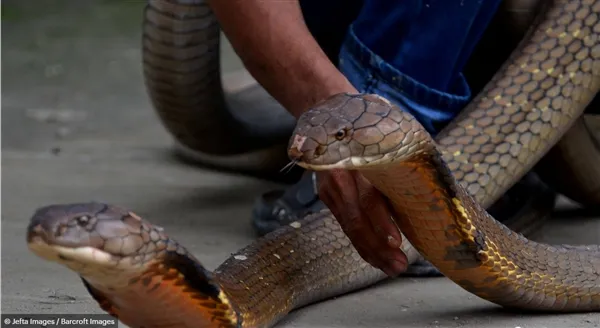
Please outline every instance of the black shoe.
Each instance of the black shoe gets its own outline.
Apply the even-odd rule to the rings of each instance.
[[[283,190],[276,190],[270,191],[262,195],[254,204],[252,223],[259,236],[262,236],[280,227],[301,219],[309,214],[318,212],[326,207],[318,197],[316,187],[316,177],[314,173],[305,173],[297,183]]]

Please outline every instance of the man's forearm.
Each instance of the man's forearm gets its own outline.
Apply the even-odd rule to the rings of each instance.
[[[225,33],[248,70],[259,83],[293,115],[297,117],[310,106],[334,94],[342,92],[356,92],[356,90],[330,61],[309,32],[304,22],[298,1],[256,0],[213,0],[209,2]]]

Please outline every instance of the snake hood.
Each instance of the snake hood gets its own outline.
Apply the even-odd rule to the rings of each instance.
[[[357,166],[362,167],[400,160],[406,160],[434,147],[420,147],[418,152],[410,151],[413,146],[432,142],[431,136],[418,122],[412,115],[405,111],[399,110],[386,99],[378,95],[372,94],[355,94],[341,93],[333,96],[318,104],[305,113],[299,120],[288,148],[288,156],[305,168],[340,168],[351,169]]]

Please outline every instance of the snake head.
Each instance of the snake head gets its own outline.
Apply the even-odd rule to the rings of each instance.
[[[399,160],[403,160],[415,155],[415,152],[408,153],[408,149],[432,139],[419,122],[409,113],[394,105],[384,98],[374,94],[354,94],[342,93],[333,96],[318,104],[303,114],[298,121],[288,147],[288,154],[290,158],[303,168],[319,170],[339,168],[350,169]]]
[[[128,210],[118,207],[100,203],[83,203],[79,204],[65,204],[45,206],[36,210],[27,228],[27,240],[29,248],[37,255],[45,259],[63,264],[80,273],[90,267],[117,268],[126,258],[129,265],[133,262],[141,263],[145,260],[153,258],[156,252],[167,247],[162,229],[147,222]],[[162,248],[156,245],[163,241]]]

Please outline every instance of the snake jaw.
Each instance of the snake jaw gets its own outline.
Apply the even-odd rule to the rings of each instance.
[[[79,274],[81,277],[97,286],[104,286],[110,288],[118,288],[126,285],[128,281],[131,277],[135,276],[139,269],[132,271],[130,267],[126,265],[125,259],[114,256],[101,250],[90,246],[74,247],[70,247],[48,244],[40,236],[33,236],[28,244],[28,248],[36,255],[41,258],[64,266]]]
[[[381,156],[375,157],[362,157],[355,156],[346,158],[337,162],[329,164],[317,164],[311,163],[304,161],[298,161],[297,165],[305,169],[317,171],[323,171],[335,169],[355,169],[368,167],[370,165],[377,165],[380,158],[381,160]]]
[[[115,267],[116,260],[113,256],[101,250],[88,246],[71,248],[57,245],[50,245],[41,238],[35,235],[28,244],[29,249],[35,254],[44,259],[62,264],[67,266],[72,267],[74,263],[78,263],[82,266],[87,265],[99,265],[111,267]]]
[[[413,152],[409,155],[404,155],[411,150],[406,147],[402,147],[394,151],[385,153],[381,155],[371,156],[352,156],[344,158],[334,163],[328,164],[321,164],[308,161],[298,160],[297,165],[305,169],[317,171],[323,171],[335,169],[356,170],[362,170],[372,168],[379,169],[383,166],[397,164],[397,163],[409,161],[420,156],[424,153],[433,151],[433,147],[424,147],[423,150]]]

